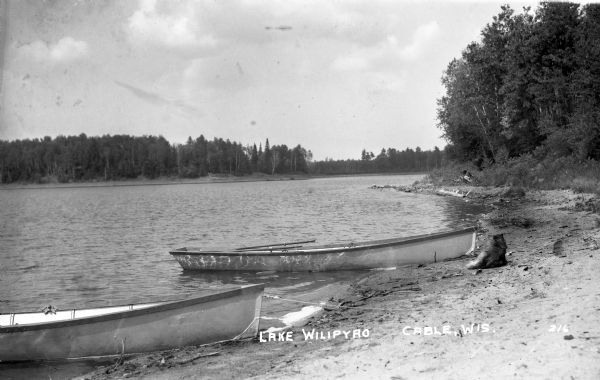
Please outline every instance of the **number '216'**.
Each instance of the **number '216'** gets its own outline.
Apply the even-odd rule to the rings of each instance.
[[[565,325],[557,324],[559,325],[551,324],[549,330],[547,331],[552,332],[558,332],[556,333],[564,332],[568,332],[568,330],[567,325]]]

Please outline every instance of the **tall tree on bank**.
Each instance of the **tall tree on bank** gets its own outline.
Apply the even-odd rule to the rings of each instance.
[[[574,111],[569,120],[571,133],[570,140],[576,155],[580,158],[590,157],[600,160],[600,6],[596,4],[588,4],[582,9],[583,16],[576,32],[574,54],[576,61],[576,69],[573,73],[573,79],[570,84],[570,92],[573,96],[574,106]]]
[[[507,6],[503,6],[499,15],[483,29],[481,42],[469,44],[460,58],[451,61],[442,79],[447,92],[438,102],[438,120],[444,136],[450,143],[450,150],[457,158],[466,159],[485,158],[492,162],[532,152],[544,156],[550,154],[567,155],[574,154],[581,158],[598,158],[598,111],[597,94],[598,86],[599,4],[590,4],[580,9],[578,5],[570,3],[542,3],[532,16],[527,8],[519,15]]]

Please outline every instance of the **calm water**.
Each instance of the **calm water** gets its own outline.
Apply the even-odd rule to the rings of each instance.
[[[455,199],[368,189],[372,184],[411,184],[419,176],[365,176],[289,181],[143,186],[0,190],[0,313],[40,309],[50,303],[58,308],[86,307],[185,297],[199,290],[256,282],[266,282],[268,293],[294,295],[316,292],[326,284],[355,277],[356,273],[209,273],[184,273],[177,262],[168,253],[169,249],[185,246],[240,246],[299,240],[316,239],[320,243],[355,241],[411,235],[470,225],[480,208]]]
[[[185,246],[244,246],[268,243],[315,239],[320,243],[344,242],[412,235],[471,225],[481,208],[456,199],[369,189],[371,185],[410,184],[420,176],[367,176],[269,182],[198,184],[151,186],[0,190],[0,313],[38,310],[50,304],[60,309],[125,304],[145,301],[184,298],[201,290],[228,287],[241,284],[262,282],[267,284],[266,293],[308,301],[319,301],[339,282],[357,278],[366,272],[286,273],[184,273],[178,263],[168,253],[169,249]],[[69,378],[94,370],[95,362],[40,363],[0,364],[0,378],[12,379],[53,378]],[[305,305],[264,299],[262,315],[273,319]],[[265,319],[266,325],[273,323],[272,319]]]

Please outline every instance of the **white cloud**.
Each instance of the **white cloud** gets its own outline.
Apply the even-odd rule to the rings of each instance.
[[[18,48],[20,53],[39,61],[54,62],[68,62],[80,59],[88,55],[89,51],[88,44],[84,41],[80,41],[76,40],[71,37],[64,37],[54,44],[52,44],[39,40],[37,40],[29,44],[24,45]]]
[[[439,29],[439,24],[434,21],[427,24],[419,26],[415,32],[412,40],[410,44],[400,49],[398,53],[400,58],[407,60],[414,60],[420,57],[420,56],[427,48],[429,44],[438,33]]]
[[[403,45],[399,43],[398,38],[392,30],[388,35],[382,37],[378,43],[368,46],[354,44],[355,49],[351,52],[334,59],[331,65],[332,70],[340,72],[353,72],[358,78],[362,78],[363,83],[370,92],[401,92],[406,85],[407,77],[406,64],[412,63],[422,57],[431,49],[431,44],[439,30],[439,25],[434,21],[417,27],[408,43]]]
[[[195,2],[168,2],[153,0],[142,0],[137,11],[129,18],[127,26],[130,36],[134,41],[159,45],[169,48],[207,49],[215,47],[217,43],[216,37],[202,26],[202,18]]]
[[[397,68],[399,63],[404,62],[413,61],[419,58],[426,52],[435,36],[438,34],[439,26],[436,22],[430,22],[417,28],[413,34],[411,41],[406,45],[402,46],[399,44],[398,39],[393,33],[386,36],[377,44],[370,46],[358,46],[353,52],[337,57],[333,62],[331,67],[335,70],[346,71],[350,70],[359,71],[365,70],[380,71],[393,70]]]
[[[202,52],[245,44],[253,44],[257,45],[275,42],[327,39],[355,43],[362,46],[367,46],[377,42],[392,29],[398,28],[401,24],[392,10],[398,5],[384,3],[384,9],[364,1],[344,2],[313,0],[233,0],[225,1],[203,0],[140,0],[137,8],[127,20],[126,27],[131,42],[142,44],[152,44],[166,48],[175,49],[193,56],[199,56],[198,51]],[[278,29],[283,26],[287,29]]]
[[[367,69],[369,66],[369,58],[360,56],[351,54],[351,55],[342,56],[335,59],[332,64],[332,68],[335,70],[344,71],[359,71]]]
[[[370,73],[367,77],[367,89],[372,93],[398,92],[402,92],[406,88],[407,80],[407,71],[399,71],[392,73]]]

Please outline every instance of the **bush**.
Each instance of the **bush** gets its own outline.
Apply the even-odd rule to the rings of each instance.
[[[457,161],[449,161],[444,166],[432,170],[422,181],[419,181],[415,184],[431,184],[435,186],[456,185],[458,180],[462,177],[463,170],[467,170],[472,174],[477,172],[476,166],[470,163],[461,163]],[[474,178],[476,181],[477,176],[475,173]]]
[[[425,180],[437,186],[456,184],[456,179],[460,178],[462,171],[467,170],[474,174],[474,184],[485,186],[506,186],[520,188],[545,189],[571,189],[576,192],[583,192],[600,194],[600,162],[591,159],[585,160],[578,160],[573,156],[561,157],[554,159],[548,157],[541,159],[529,154],[509,159],[503,164],[495,164],[487,166],[481,171],[476,171],[470,164],[454,162],[449,164],[443,168],[432,171]]]

